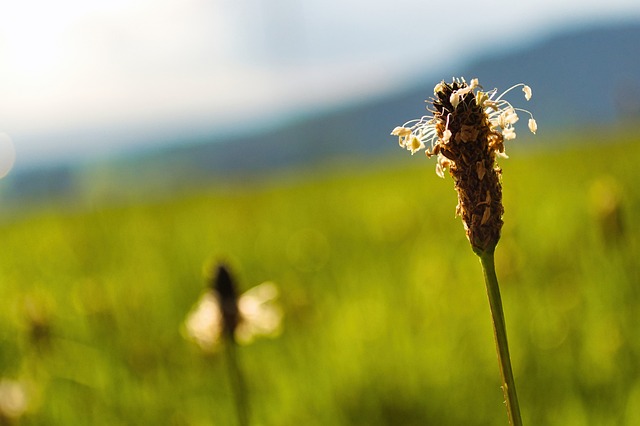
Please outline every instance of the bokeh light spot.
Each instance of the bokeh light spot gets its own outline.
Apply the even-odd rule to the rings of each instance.
[[[4,133],[0,133],[0,178],[1,178],[7,175],[13,167],[15,161],[16,155],[15,148],[13,142],[11,138],[8,134]]]

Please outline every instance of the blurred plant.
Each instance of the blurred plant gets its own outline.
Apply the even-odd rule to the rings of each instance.
[[[185,336],[196,343],[204,352],[214,353],[224,346],[229,365],[228,369],[236,400],[238,419],[240,426],[249,425],[249,406],[245,381],[239,363],[237,352],[237,343],[246,344],[250,343],[258,336],[275,337],[281,333],[283,312],[275,302],[279,292],[275,284],[266,282],[254,287],[238,297],[234,281],[227,267],[218,264],[210,280],[210,285],[186,318],[183,329]]]
[[[503,96],[515,88],[521,87],[527,100],[531,98],[531,89],[522,83],[514,86],[497,96],[497,89],[483,92],[477,78],[468,83],[461,78],[449,83],[441,82],[435,86],[430,111],[432,115],[412,120],[392,130],[392,135],[398,136],[400,145],[413,153],[425,149],[427,157],[437,156],[436,174],[444,179],[444,172],[447,168],[453,178],[458,197],[456,212],[462,219],[466,233],[473,250],[481,258],[492,316],[503,389],[509,421],[513,426],[522,424],[510,359],[503,310],[494,263],[494,250],[500,238],[504,208],[502,204],[501,170],[496,163],[496,156],[507,158],[503,141],[515,139],[516,135],[513,125],[519,120],[518,111],[529,115],[528,128],[534,135],[537,130],[537,123],[530,112],[512,106]]]
[[[273,282],[265,282],[241,294],[237,301],[238,317],[233,336],[235,342],[244,345],[252,343],[257,337],[276,337],[282,332],[282,324],[283,312],[276,302],[278,295],[278,288]],[[183,335],[195,343],[206,353],[215,353],[221,350],[223,334],[223,318],[222,307],[219,294],[214,289],[207,289],[201,296],[195,306],[188,315],[183,327]]]
[[[592,212],[597,222],[600,231],[604,239],[608,243],[614,243],[623,239],[625,232],[625,228],[623,210],[622,191],[618,183],[613,177],[601,177],[592,183],[590,190],[590,199]]]
[[[20,419],[26,412],[28,408],[28,399],[26,387],[22,382],[10,379],[2,378],[0,381],[0,425],[18,425]]]
[[[52,339],[52,329],[54,306],[51,296],[46,291],[38,291],[25,296],[22,306],[22,325],[25,329],[29,344],[40,354],[45,353],[51,349]]]

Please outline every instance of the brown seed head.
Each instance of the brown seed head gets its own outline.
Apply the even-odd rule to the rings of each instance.
[[[537,124],[529,111],[515,108],[502,97],[516,87],[521,87],[527,100],[531,98],[531,89],[523,84],[514,85],[498,96],[496,89],[486,92],[479,90],[478,79],[473,79],[469,84],[463,79],[455,79],[450,83],[442,82],[436,85],[429,109],[432,115],[408,122],[394,129],[391,134],[398,137],[400,146],[414,153],[424,148],[428,157],[437,156],[436,174],[444,178],[444,170],[448,169],[454,180],[458,198],[456,213],[462,217],[468,239],[476,253],[493,251],[500,237],[503,213],[501,183],[501,170],[496,163],[496,155],[504,156],[504,140],[516,139],[514,125],[519,119],[517,112],[523,112],[530,115],[528,126],[530,131],[535,134],[537,130]]]
[[[433,102],[435,127],[439,137],[433,149],[428,150],[428,155],[439,152],[449,160],[449,171],[455,182],[455,188],[458,194],[458,205],[457,212],[462,218],[468,239],[475,251],[489,251],[494,249],[500,237],[500,232],[503,224],[502,217],[504,210],[502,203],[502,194],[500,180],[501,169],[495,163],[495,148],[502,146],[503,137],[499,132],[493,130],[482,105],[478,105],[474,91],[468,91],[455,99],[456,92],[468,88],[466,82],[455,82],[448,84],[443,82]],[[452,133],[445,143],[442,137],[447,130]],[[452,98],[457,100],[455,107],[451,102]]]

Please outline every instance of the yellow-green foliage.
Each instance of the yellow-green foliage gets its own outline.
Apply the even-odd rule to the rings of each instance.
[[[392,160],[350,170],[346,167],[293,173],[258,184],[220,187],[158,201],[36,212],[1,224],[0,376],[22,381],[29,397],[29,409],[22,420],[29,425],[235,425],[233,401],[223,355],[206,356],[181,336],[181,322],[204,288],[203,267],[220,258],[227,259],[243,290],[269,279],[279,284],[285,316],[284,334],[273,340],[259,340],[239,351],[249,388],[253,425],[506,425],[487,300],[480,265],[465,238],[460,220],[454,216],[456,198],[451,180],[435,177],[433,162],[400,153]],[[510,160],[502,160],[506,227],[496,253],[512,356],[524,422],[530,425],[640,425],[640,343],[638,325],[640,272],[638,167],[640,139],[625,136],[582,145],[578,142],[559,150],[552,140],[536,139],[536,150],[512,149]]]

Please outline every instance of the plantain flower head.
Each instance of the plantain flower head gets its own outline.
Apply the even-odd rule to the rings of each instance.
[[[265,282],[250,289],[238,297],[235,292],[235,286],[226,268],[220,266],[215,281],[215,285],[205,290],[185,319],[182,330],[184,336],[198,345],[204,352],[213,353],[217,352],[225,337],[242,344],[249,344],[258,336],[271,337],[277,337],[282,331],[283,311],[277,303],[277,299],[279,294],[277,286],[271,282]]]
[[[521,87],[527,102],[532,96],[531,87],[519,83],[499,95],[497,89],[483,91],[477,78],[468,83],[462,78],[455,78],[451,83],[441,82],[436,85],[428,110],[431,114],[408,122],[393,129],[391,134],[398,137],[399,145],[413,154],[423,149],[428,157],[437,156],[436,174],[442,178],[447,169],[453,178],[458,196],[457,214],[462,218],[467,236],[475,252],[493,251],[500,237],[503,211],[501,185],[500,181],[501,171],[496,162],[496,156],[507,158],[503,142],[516,139],[515,125],[519,120],[519,113],[528,114],[528,129],[535,134],[537,130],[537,123],[529,111],[515,107],[503,97],[517,87]]]

